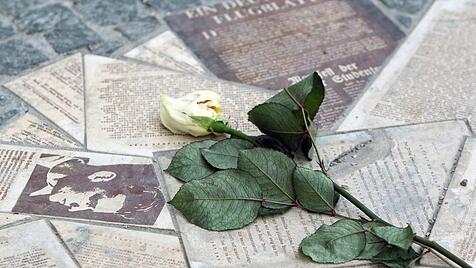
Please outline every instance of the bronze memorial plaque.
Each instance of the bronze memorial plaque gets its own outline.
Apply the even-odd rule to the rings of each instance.
[[[298,81],[315,70],[325,79],[327,91],[326,103],[321,107],[319,122],[322,127],[330,127],[359,93],[388,55],[394,50],[404,33],[394,24],[370,1],[328,0],[233,0],[210,6],[203,6],[180,13],[173,14],[165,18],[169,25],[196,54],[206,67],[220,78],[272,89],[280,89]]]

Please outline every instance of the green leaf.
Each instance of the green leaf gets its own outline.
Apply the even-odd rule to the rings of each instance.
[[[185,182],[191,181],[192,180],[201,179],[208,176],[217,170],[210,165],[202,157],[200,150],[210,148],[217,141],[209,140],[205,140],[191,143],[183,147],[177,151],[169,166],[165,171],[176,178]]]
[[[259,135],[261,136],[254,137],[255,141],[259,144],[259,147],[266,148],[281,152],[286,155],[290,158],[294,158],[294,154],[279,140],[276,138],[272,137],[268,135]]]
[[[301,81],[293,85],[288,88],[288,92],[300,103],[309,114],[312,121],[318,112],[319,108],[323,101],[325,96],[325,89],[322,80],[318,74],[315,72],[309,76]],[[288,94],[288,93],[284,90],[272,97],[265,102],[272,103],[279,103],[287,107],[292,110],[298,110],[299,108]]]
[[[379,237],[374,234],[374,228],[387,227],[388,225],[378,221],[375,221],[363,224],[364,229],[370,231],[366,233],[366,241],[367,239],[366,247],[359,257],[356,259],[363,260],[368,260],[384,264],[389,267],[398,268],[404,268],[408,267],[410,263],[414,262],[419,256],[411,247],[406,250],[400,248],[396,246],[389,245],[386,241]]]
[[[401,248],[407,251],[414,242],[413,240],[414,234],[410,225],[405,228],[400,228],[393,226],[380,226],[378,227],[373,227],[372,229],[373,233],[390,244]]]
[[[347,262],[353,260],[359,256],[364,249],[366,244],[365,231],[361,224],[356,221],[346,219],[342,219],[331,225],[323,225],[313,234],[307,237],[301,242],[300,247],[303,254],[310,257],[314,261],[320,263],[330,263],[335,264]]]
[[[369,260],[376,262],[384,264],[389,267],[394,268],[407,268],[412,263],[416,260],[422,256],[417,253],[411,248],[408,250],[404,250],[400,248],[393,246],[387,246],[384,250],[374,257]]]
[[[303,207],[308,210],[319,213],[322,212],[330,212],[334,210],[334,195],[335,193],[333,183],[326,175],[319,171],[316,171],[300,167],[296,167],[294,174],[294,187],[296,194],[298,200]]]
[[[363,260],[370,260],[377,255],[383,251],[387,246],[388,245],[386,241],[372,234],[371,229],[374,227],[381,226],[385,226],[385,224],[375,221],[374,221],[367,223],[363,224],[363,228],[369,232],[365,232],[366,240],[366,245],[364,249],[361,253],[356,259]]]
[[[214,167],[218,169],[226,169],[237,168],[238,157],[240,149],[241,150],[254,148],[254,145],[247,141],[238,139],[224,139],[211,146],[209,149],[202,149],[201,151],[202,155],[209,164]]]
[[[303,139],[301,143],[301,150],[304,156],[306,156],[310,161],[312,158],[312,156],[314,152],[312,149],[312,141],[310,137],[306,135]],[[308,124],[310,131],[310,135],[312,135],[312,137],[316,138],[317,134],[317,128],[316,124],[312,121],[309,121]]]
[[[248,112],[249,120],[260,129],[261,132],[278,139],[290,150],[294,152],[300,148],[301,142],[306,134],[305,127],[301,122],[302,122],[292,110],[281,104],[275,103],[264,103],[254,107],[252,110]]]
[[[238,170],[221,170],[203,179],[192,181],[183,185],[174,197],[169,203],[181,212],[188,221],[201,227],[210,230],[219,231],[242,228],[255,220],[261,207],[262,193],[257,182],[246,173]]]
[[[261,207],[258,212],[260,216],[265,216],[278,214],[282,214],[289,210],[290,209],[289,205],[288,207],[286,207],[278,209],[272,209],[264,207]]]
[[[268,201],[262,203],[264,207],[272,209],[280,209],[290,206],[295,200],[295,195],[292,182],[293,174],[296,165],[293,160],[292,160],[285,155],[279,152],[263,148],[253,148],[255,149],[244,150],[240,151],[238,162],[238,168],[243,171],[248,172],[259,184],[263,193],[263,198]]]

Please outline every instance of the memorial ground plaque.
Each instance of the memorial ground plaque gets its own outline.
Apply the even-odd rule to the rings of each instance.
[[[344,131],[443,120],[467,118],[472,128],[476,128],[476,80],[474,75],[476,63],[476,56],[474,46],[476,42],[476,0],[466,1],[438,1],[430,9],[426,15],[374,80],[353,108],[347,112],[344,120],[336,124],[335,128],[339,131]]]
[[[196,54],[206,67],[220,78],[272,89],[280,89],[298,81],[304,76],[317,70],[324,79],[327,86],[327,101],[323,106],[318,120],[322,126],[330,126],[359,93],[366,83],[396,46],[398,42],[404,35],[383,13],[369,1],[281,0],[234,0],[211,6],[202,6],[182,13],[174,14],[165,18],[169,25]]]

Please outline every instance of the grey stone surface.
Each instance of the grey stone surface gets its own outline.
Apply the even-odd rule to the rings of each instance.
[[[36,9],[32,10],[16,19],[15,22],[18,28],[22,31],[28,34],[39,32],[43,32],[53,28],[57,24],[65,19],[70,17],[74,17],[73,13],[69,9],[65,7],[60,4],[52,4]]]
[[[99,55],[109,55],[117,50],[122,47],[123,43],[119,41],[115,40],[111,41],[93,44],[89,46],[89,50],[93,53]]]
[[[115,29],[122,33],[126,37],[131,40],[136,40],[143,36],[145,36],[150,33],[158,29],[160,25],[159,21],[153,16],[142,18],[120,26]]]
[[[139,45],[141,41],[150,38],[166,29],[161,16],[170,11],[178,11],[204,4],[211,0],[172,0],[32,0],[0,0],[0,57],[0,82],[31,68],[48,59],[52,59],[62,54],[71,54],[80,51],[109,56],[114,53],[118,53]]]
[[[15,34],[15,32],[14,28],[10,25],[3,21],[0,21],[0,40],[5,39]]]
[[[431,5],[434,0],[372,0],[376,5],[380,7],[383,12],[405,31],[408,32],[414,27],[426,11]]]
[[[407,28],[411,27],[412,23],[412,18],[408,16],[402,15],[397,15],[396,18],[399,22]]]
[[[64,53],[98,43],[102,41],[101,37],[95,32],[83,23],[78,19],[74,17],[70,17],[58,23],[53,30],[45,35],[45,39],[49,42],[55,51],[59,53]]]
[[[130,21],[135,18],[138,14],[138,4],[136,0],[76,0],[74,5],[77,10],[85,17],[95,22],[100,25],[113,25],[121,23]]]
[[[0,13],[11,16],[15,17],[27,11],[32,7],[36,5],[42,1],[40,0],[0,0]]]
[[[381,0],[382,3],[389,8],[394,9],[396,9],[400,11],[412,14],[414,14],[418,12],[423,9],[423,7],[430,1],[428,0]]]
[[[1,114],[0,115],[0,126],[4,124],[14,117],[18,114],[19,114],[19,110],[17,109],[10,109],[12,110],[7,110],[5,113]]]
[[[14,95],[3,88],[0,88],[0,128],[4,126],[6,124],[17,115],[23,112],[25,112],[25,107],[21,105],[20,101]]]
[[[40,51],[27,42],[20,40],[11,40],[4,43],[0,43],[0,75],[15,75],[19,73],[23,70],[29,68],[49,59]]]
[[[144,3],[151,6],[156,8],[164,12],[172,12],[191,8],[196,7],[202,4],[200,0],[143,0]]]

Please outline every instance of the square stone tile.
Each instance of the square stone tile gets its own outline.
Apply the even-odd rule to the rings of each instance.
[[[43,1],[37,0],[0,0],[0,13],[14,17],[26,12],[32,7]]]
[[[138,15],[138,11],[137,0],[75,0],[75,8],[85,17],[89,20],[93,21],[100,25],[115,25],[133,20]]]
[[[52,4],[36,9],[32,10],[24,15],[20,16],[14,21],[18,28],[22,31],[29,34],[33,33],[42,32],[46,31],[53,28],[58,22],[62,21],[67,18],[74,17],[74,14],[67,8],[60,4]]]
[[[50,44],[57,53],[63,53],[67,52],[101,42],[103,41],[101,37],[95,32],[82,22],[75,17],[70,17],[56,24],[55,28],[50,32],[44,35],[49,44]]]
[[[152,32],[160,27],[159,21],[153,16],[142,18],[120,26],[115,29],[120,32],[127,38],[131,40],[136,40]]]
[[[26,69],[30,68],[49,59],[47,56],[27,42],[22,40],[11,40],[4,43],[0,43],[0,75],[15,75]]]
[[[202,4],[200,0],[143,0],[144,3],[148,5],[156,8],[160,11],[165,13],[169,12],[173,12],[187,9],[199,6]]]
[[[15,34],[15,31],[13,27],[7,23],[3,21],[0,20],[0,40],[2,40],[7,38]]]

